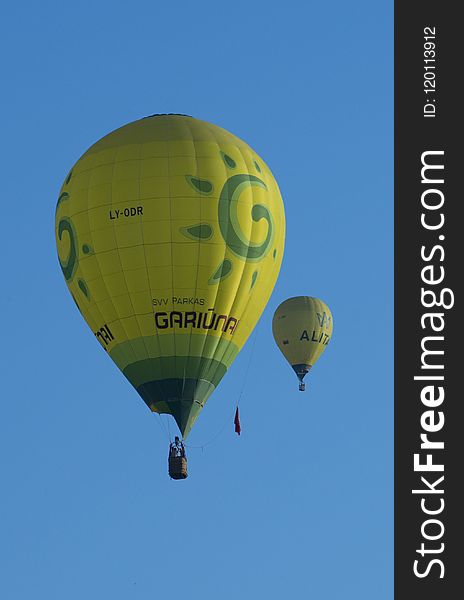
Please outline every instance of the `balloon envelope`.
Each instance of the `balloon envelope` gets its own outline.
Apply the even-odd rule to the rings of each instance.
[[[329,308],[323,301],[312,297],[300,296],[285,300],[276,310],[273,319],[273,332],[274,338],[279,348],[301,381],[322,354],[331,339],[333,328],[333,319]]]
[[[96,143],[78,160],[65,179],[56,208],[56,240],[61,268],[69,289],[83,317],[104,349],[135,388],[153,412],[172,414],[185,438],[199,413],[247,339],[265,307],[276,281],[283,256],[285,229],[283,204],[276,181],[262,159],[243,141],[217,126],[182,115],[156,115],[129,124],[111,133]]]

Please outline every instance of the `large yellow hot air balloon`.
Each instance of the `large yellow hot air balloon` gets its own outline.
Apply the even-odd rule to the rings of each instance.
[[[155,115],[124,126],[98,141],[78,160],[65,179],[56,208],[56,239],[61,268],[68,287],[82,315],[99,342],[153,412],[173,415],[185,439],[201,410],[246,341],[268,301],[279,272],[284,249],[285,223],[283,204],[276,181],[263,160],[245,143],[220,127],[183,115]]]
[[[299,389],[304,392],[305,386],[303,379],[321,355],[331,339],[333,328],[333,319],[329,308],[323,301],[312,297],[300,296],[285,300],[276,310],[273,319],[273,332],[274,338],[280,350],[295,372],[300,382]]]

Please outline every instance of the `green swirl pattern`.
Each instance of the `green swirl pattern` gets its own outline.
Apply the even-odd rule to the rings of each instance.
[[[221,191],[218,207],[218,218],[221,233],[228,248],[236,255],[248,261],[258,261],[264,257],[272,244],[274,229],[272,217],[269,211],[265,206],[258,204],[253,205],[251,212],[252,219],[257,222],[264,218],[268,224],[268,230],[266,238],[261,244],[256,244],[246,239],[240,228],[238,220],[238,200],[244,189],[251,186],[257,186],[267,190],[267,187],[263,181],[254,175],[238,174],[228,178]]]
[[[58,228],[58,237],[61,242],[64,232],[68,232],[69,237],[70,248],[68,258],[64,261],[59,258],[61,268],[66,281],[71,281],[77,267],[78,258],[77,253],[77,237],[71,221],[69,218],[62,218],[59,223]]]

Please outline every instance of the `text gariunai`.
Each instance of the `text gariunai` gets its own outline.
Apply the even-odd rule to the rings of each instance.
[[[215,313],[213,308],[205,312],[190,311],[186,312],[177,311],[163,312],[155,312],[154,316],[157,329],[161,329],[177,328],[182,329],[191,327],[192,328],[207,330],[220,331],[233,335],[239,322],[238,318],[228,315]]]

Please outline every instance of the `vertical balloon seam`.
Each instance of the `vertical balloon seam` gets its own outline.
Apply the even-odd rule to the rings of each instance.
[[[161,346],[162,344],[162,338],[157,329],[152,337],[155,337],[158,344],[160,365],[160,374],[162,379],[164,365],[163,364],[163,354]],[[161,396],[160,400],[169,410],[168,400],[165,387],[161,385],[157,387],[157,391]],[[157,399],[153,398],[151,391],[148,398],[149,402],[149,408],[154,412],[158,412],[158,414],[170,414],[167,410],[155,411],[152,408],[158,403]],[[167,141],[165,142],[164,151],[165,156],[169,169],[169,149]],[[172,254],[172,243],[169,244],[171,257],[171,286],[173,286],[174,277],[173,277]],[[149,280],[150,286],[150,292],[151,290],[151,284]],[[159,199],[157,196],[154,201]],[[171,201],[169,194],[169,202]],[[172,231],[171,233],[171,241],[172,239]],[[168,424],[168,432],[170,430]],[[171,215],[171,208],[170,210],[170,217]],[[174,347],[175,345],[175,339],[174,341]]]
[[[174,279],[174,266],[173,262],[174,256],[172,222],[173,222],[172,215],[172,199],[171,176],[171,158],[170,153],[171,151],[169,141],[167,141],[166,146],[167,170],[168,193],[169,201],[169,210],[170,232],[170,254],[171,258],[170,262],[171,266],[171,284],[170,297],[174,297],[174,290],[175,286]],[[174,373],[178,373],[177,364],[177,349],[175,328],[173,328],[173,335],[174,353],[173,357],[174,367]],[[167,407],[171,410],[169,403],[169,398],[166,398]],[[164,390],[163,392],[163,398],[164,396]]]
[[[216,337],[209,334],[209,330],[203,337],[200,356],[203,356],[206,348],[209,348],[207,353],[208,359],[204,361],[200,361],[197,376],[199,381],[208,381],[216,388],[217,383],[211,375],[211,366],[214,360],[214,352],[211,352],[211,346]],[[211,139],[215,141],[213,142],[217,149],[217,152],[220,152],[220,148],[218,140],[214,132],[210,131]],[[218,297],[220,286],[219,288],[219,281],[215,288],[215,296],[213,304],[213,309]],[[210,394],[201,401],[201,410],[205,405]],[[196,290],[198,287],[198,271],[197,269]],[[201,243],[199,239],[199,253],[201,250]],[[223,166],[222,170],[226,175],[226,170]],[[196,144],[195,146],[195,152],[197,152]],[[216,205],[216,200],[213,201]],[[225,252],[224,254],[224,261],[225,259]],[[201,208],[202,203],[200,205]]]
[[[118,307],[116,302],[114,302],[111,294],[108,295],[112,300],[118,316],[118,320],[121,328],[125,333],[127,345],[125,345],[125,349],[131,349],[133,358],[129,360],[131,364],[137,361],[138,352],[134,345],[133,335],[129,331],[126,326],[125,321],[127,317],[123,317]],[[126,294],[130,301],[133,315],[137,323],[135,310],[132,301],[124,267],[121,257],[118,238],[116,230],[116,224],[113,222],[110,226],[114,239],[114,251],[117,253],[120,270],[126,289]],[[111,182],[110,209],[113,209],[114,199],[113,189],[114,187],[114,173],[118,160],[118,152],[116,151],[113,157],[111,165]],[[104,283],[105,281],[105,277],[101,276]]]
[[[147,257],[144,236],[144,224],[143,215],[139,215],[140,231],[140,237],[141,237],[145,268],[147,279],[148,288],[147,292],[149,297],[150,307],[150,315],[151,313],[153,292],[152,291],[147,261]],[[137,200],[141,203],[141,187],[142,165],[142,154],[143,146],[142,142],[139,146],[139,155],[138,160],[139,164],[137,182]],[[146,335],[145,337],[144,332],[141,332],[146,350],[147,350],[147,357],[150,359],[156,357],[152,357],[152,344],[149,348],[145,342]],[[157,333],[157,331],[151,338],[151,339],[155,338],[159,351],[159,356],[161,356],[161,348]]]
[[[197,376],[197,382],[206,381],[210,382],[214,389],[218,383],[211,374],[211,366],[214,360],[214,352],[210,351],[211,340],[215,339],[218,336],[210,336],[208,331],[203,337],[200,355],[202,357],[206,347],[208,347],[208,360],[200,361]],[[207,127],[210,132],[211,138],[219,153],[221,149],[216,134]],[[200,412],[205,405],[211,393],[211,391],[200,403],[201,408],[194,419],[198,418]],[[218,282],[215,288],[215,296],[213,304],[213,309],[215,305],[218,297],[220,287]],[[198,286],[198,270],[197,268],[196,289]],[[224,262],[227,250],[225,247],[223,260]],[[195,148],[196,158],[197,160],[197,149],[194,143]],[[201,220],[201,202],[200,204],[200,222]],[[227,172],[224,167],[224,172],[227,177]],[[201,243],[199,239],[199,253]],[[198,167],[198,159],[197,161],[197,169]]]
[[[314,323],[314,326],[316,326],[318,322],[318,316],[317,318],[318,313],[324,313],[325,311],[322,306],[322,303],[317,299],[313,298],[312,302],[313,304],[314,310],[316,314],[316,319]],[[318,347],[315,352],[314,355],[314,363],[319,358],[322,353],[320,348]],[[321,330],[322,332],[322,327],[320,324]]]
[[[170,154],[169,141],[166,139],[164,150],[167,166],[168,197],[169,199],[169,220],[170,238],[169,247],[170,251],[171,279],[170,283],[171,297],[173,296],[174,276],[173,253],[172,226],[171,188],[170,181]],[[153,406],[156,406],[161,401],[165,406],[166,410],[161,410],[160,412],[170,414],[169,398],[167,396],[167,390],[165,386],[160,385],[155,388],[157,394],[160,394],[160,399],[153,397],[153,393],[150,388],[149,396],[150,408],[153,412]],[[167,361],[163,361],[163,353],[161,352],[162,338],[157,329],[155,333],[157,339],[160,351],[160,369],[159,373],[154,373],[153,381],[161,381],[165,378],[164,375]],[[174,347],[174,373],[176,370],[176,338],[174,329],[172,338]],[[156,200],[160,199],[156,196]]]
[[[143,249],[146,275],[146,283],[149,289],[146,289],[147,293],[150,291],[150,283],[148,271],[146,264],[145,256],[145,252],[143,232],[143,216],[139,214],[140,229],[139,227],[140,235],[141,245]],[[139,314],[135,311],[135,307],[133,305],[134,314],[135,318],[139,331],[142,342],[144,346],[147,357],[150,357],[150,350],[147,344],[146,338],[143,334],[142,327],[139,321]],[[142,145],[141,142],[138,146],[138,172],[136,180],[137,190],[137,201],[140,201],[140,187],[141,167],[141,163]]]
[[[314,319],[314,330],[318,322],[318,316],[317,318],[318,313],[322,313],[324,312],[322,309],[322,304],[318,299],[314,298],[312,300],[313,309],[315,313],[316,319]],[[322,331],[322,327],[320,324],[321,329]]]
[[[113,360],[112,353],[115,348],[121,345],[121,351],[125,353],[127,362],[132,362],[127,353],[128,347],[123,343],[129,340],[126,330],[120,318],[120,314],[109,291],[102,272],[100,260],[100,252],[95,253],[95,259],[100,275],[100,280],[107,294],[109,302],[110,302],[116,316],[116,320],[106,323],[104,316],[101,311],[97,303],[96,308],[100,314],[101,318],[101,323],[105,323],[111,325],[114,323],[120,323],[122,332],[125,336],[126,340],[120,340],[108,353]],[[94,244],[93,231],[90,231],[90,236],[93,244]]]
[[[208,124],[206,124],[206,128],[209,132],[213,142],[216,146],[218,151],[220,151],[220,148],[216,133],[209,128]],[[198,379],[204,379],[207,368],[206,363],[200,366],[198,375]],[[205,348],[208,342],[208,332],[203,337],[201,350],[200,355],[202,356],[205,350]],[[219,285],[217,285],[215,291],[215,296],[213,304],[213,309],[216,302],[219,291]],[[225,260],[227,249],[226,247],[224,251],[224,256],[223,260]],[[214,359],[214,350],[211,354],[211,359]]]
[[[102,271],[100,259],[101,251],[94,254],[99,271],[101,283],[106,291],[109,301],[110,301],[116,315],[122,331],[123,331],[127,342],[130,339],[128,335],[127,331],[121,318],[120,313],[109,290]],[[89,205],[89,200],[92,176],[94,171],[94,166],[90,170],[86,194],[86,211],[88,215],[90,210]],[[90,219],[89,222],[90,235],[92,242],[92,246],[95,247],[95,243],[93,234],[94,232],[93,226],[90,225]],[[104,317],[99,308],[98,309],[101,315],[102,323],[105,322]],[[135,359],[135,353],[133,348],[131,347],[132,352]],[[113,230],[115,246],[116,244],[116,238]],[[124,352],[127,352],[127,346],[124,346]],[[121,269],[122,271],[122,264],[119,260]],[[112,359],[110,350],[109,354]],[[113,170],[114,168],[114,161],[113,163]],[[131,361],[130,357],[128,361]]]
[[[319,307],[320,305],[319,312],[321,312],[323,316],[327,309],[328,311],[328,306],[323,303],[323,302],[319,300]],[[330,326],[329,323],[325,330],[330,331],[331,331],[332,325],[332,321],[331,312],[330,315]],[[329,319],[329,314],[327,314],[327,318]],[[330,340],[332,333],[330,333]],[[321,356],[322,352],[322,350],[320,354]],[[325,349],[325,346],[322,347]]]
[[[100,319],[100,323],[104,323],[105,321],[104,317],[99,304],[94,298],[89,307],[86,307],[86,311],[87,319],[95,322],[95,326],[93,329],[98,328],[98,315]],[[86,214],[88,224],[89,232],[89,236],[92,241],[92,247],[93,245],[93,240],[91,232],[90,223],[88,216],[88,210],[87,206],[88,202],[88,186],[85,194],[86,201],[85,208],[82,212]],[[80,260],[80,267],[83,272],[85,268]],[[94,315],[97,314],[97,317]]]
[[[184,365],[183,385],[182,394],[185,386],[186,372],[190,372],[189,368],[190,364],[191,352],[191,347],[193,331],[193,328],[191,328],[189,333],[189,337],[186,363]],[[195,168],[196,176],[199,177],[198,160],[197,153],[195,144],[193,132],[188,124],[186,124],[186,129],[189,134],[193,149],[195,162]],[[198,278],[199,267],[200,245],[201,241],[199,238],[197,243],[198,247],[198,258],[196,266],[195,283],[195,287],[194,298],[198,297],[197,296]],[[200,200],[200,217],[199,222],[202,222],[201,214],[202,204]],[[195,396],[196,394],[196,387],[195,389]],[[171,223],[171,227],[173,226]]]
[[[316,307],[315,303],[312,298],[307,298],[306,303],[311,311],[310,315],[306,315],[305,330],[310,330],[306,332],[310,335],[310,331],[314,331],[315,325],[316,325],[315,320],[315,315]],[[305,364],[313,366],[313,360],[314,356],[310,348],[306,357]]]
[[[85,204],[82,212],[86,214],[89,231],[89,235],[92,247],[95,246],[93,235],[93,229],[91,226],[89,216],[89,204],[90,184],[93,168],[91,167],[88,169],[89,173],[85,193]],[[106,320],[101,310],[99,302],[94,300],[87,313],[87,315],[91,316],[96,323],[96,328],[98,328],[97,317],[93,316],[96,312],[99,316],[100,328],[104,322],[109,325],[112,323],[106,323]],[[97,279],[102,282],[107,295],[107,299],[113,307],[115,314],[117,314],[110,294],[106,286],[103,278],[101,272],[98,253],[94,253],[95,261],[99,276],[91,280],[93,281],[97,281]]]
[[[317,310],[316,302],[315,302],[313,297],[306,297],[306,301],[311,311],[312,319],[307,321],[307,328],[314,330],[315,325],[314,314]],[[310,353],[305,362],[306,365],[310,365],[312,367],[314,362],[313,357]]]
[[[122,261],[118,238],[116,230],[116,223],[112,222],[111,228],[113,232],[115,243],[115,248],[118,258],[122,276],[123,277],[127,294],[132,310],[132,314],[141,335],[139,324],[137,320],[136,313],[129,287],[124,266]],[[113,191],[114,185],[114,174],[117,162],[123,162],[118,160],[120,146],[116,152],[112,163],[111,186],[111,209],[113,208],[114,202],[114,195]],[[138,353],[134,346],[133,335],[129,334],[123,321],[128,317],[120,318],[120,323],[126,334],[126,336],[132,350],[134,357],[134,363],[137,359]]]
[[[200,358],[197,375],[197,384],[201,381],[208,381],[215,380],[209,375],[207,376],[208,371],[211,367],[211,360],[214,360],[214,352],[208,361],[201,361],[206,346],[209,345],[208,341],[210,337],[209,332],[205,332],[202,341],[202,348],[200,352]],[[200,408],[196,414],[193,422],[191,423],[187,422],[184,438],[186,438],[190,431],[191,427],[198,417],[208,398],[211,392],[207,396],[199,402]],[[220,150],[219,143],[214,132],[210,131],[212,139],[214,140],[214,143],[217,147],[219,153]],[[193,141],[197,170],[197,176],[200,177],[198,170],[198,160],[197,149]],[[215,305],[219,291],[219,284],[216,287],[216,293],[213,305]],[[198,287],[198,264],[197,266],[197,274],[195,284],[195,291]],[[204,195],[199,190],[199,192],[200,198]],[[200,250],[200,241],[199,239],[199,252]],[[201,210],[201,200],[200,202],[200,212]],[[200,222],[201,220],[201,211],[200,213]],[[216,386],[213,382],[214,389]],[[189,342],[191,344],[191,336]]]
[[[314,332],[317,322],[317,317],[315,318],[317,314],[318,308],[318,304],[313,297],[308,297],[308,303],[311,310],[312,318],[310,323],[308,323],[308,327],[310,327]],[[318,348],[316,347],[313,354],[308,357],[307,363],[313,366],[317,359],[316,356],[318,353]]]
[[[215,360],[215,355],[216,349],[220,342],[222,335],[212,337],[215,340],[211,342],[212,349],[209,351],[211,360]],[[210,368],[206,363],[200,366],[199,375],[199,379],[205,379],[207,371]],[[209,130],[217,149],[217,152],[220,152],[220,147],[219,142],[216,136],[215,132],[211,131],[207,125],[207,129]],[[214,308],[218,297],[220,287],[219,282],[215,286],[215,295],[213,304],[212,308]],[[203,354],[209,335],[210,334],[206,333],[203,340],[203,344],[201,354]],[[223,261],[225,260],[227,252],[227,246],[224,241],[224,252]],[[210,376],[210,379],[214,381],[215,380],[213,376]],[[226,175],[227,177],[227,171],[225,171]],[[215,375],[215,371],[213,374]],[[217,208],[216,213],[217,215]],[[219,227],[219,221],[218,224]]]

